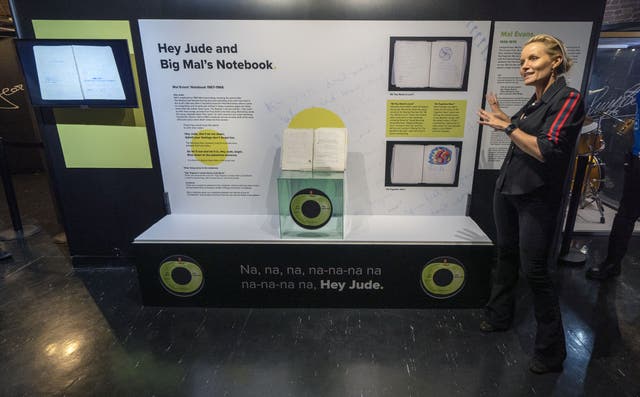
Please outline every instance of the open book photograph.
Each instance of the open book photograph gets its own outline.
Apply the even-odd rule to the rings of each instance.
[[[390,37],[390,46],[389,91],[406,90],[442,90],[463,91],[467,90],[471,37],[447,38],[421,37]]]
[[[281,162],[281,170],[306,171],[336,171],[341,172],[346,169],[347,153],[347,128],[326,128],[306,129],[302,128],[294,129],[290,128],[284,130],[282,139]]]
[[[33,51],[39,78],[41,95],[44,100],[54,99],[69,100],[96,99],[125,100],[125,95],[111,47],[107,46],[95,46],[69,45],[67,46],[34,46]]]
[[[48,39],[17,39],[15,44],[23,69],[30,99],[34,106],[55,107],[138,107],[128,42],[124,40]]]
[[[387,146],[387,152],[385,186],[457,186],[458,182],[461,142],[413,141],[388,141]]]

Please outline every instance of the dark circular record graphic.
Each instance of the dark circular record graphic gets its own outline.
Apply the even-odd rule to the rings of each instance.
[[[452,297],[463,289],[465,282],[465,269],[461,262],[454,258],[445,256],[436,258],[428,262],[423,268],[421,274],[421,284],[425,292],[430,296],[437,299],[444,299]]]
[[[296,224],[303,228],[312,230],[321,228],[330,221],[333,209],[331,201],[327,195],[321,191],[316,189],[309,188],[298,191],[291,199],[289,207],[291,215]]]
[[[192,296],[198,293],[202,288],[204,281],[202,269],[195,260],[187,256],[177,255],[173,255],[163,260],[159,267],[159,274],[160,282],[164,289],[171,294],[182,297]]]

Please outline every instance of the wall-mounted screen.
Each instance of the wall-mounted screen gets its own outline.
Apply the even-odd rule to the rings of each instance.
[[[136,95],[127,40],[86,40],[64,39],[55,40],[43,39],[41,40],[16,40],[16,47],[23,69],[25,79],[31,101],[34,106],[54,107],[137,107]]]

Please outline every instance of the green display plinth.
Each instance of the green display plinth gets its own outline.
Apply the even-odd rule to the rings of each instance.
[[[344,172],[317,172],[295,171],[282,171],[278,181],[278,196],[280,220],[280,238],[315,238],[342,239],[344,235]]]

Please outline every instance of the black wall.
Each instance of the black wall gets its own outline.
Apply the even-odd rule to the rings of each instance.
[[[20,1],[10,0],[20,38],[31,29],[27,25],[31,19],[124,19],[154,18],[177,19],[352,19],[393,20],[454,20],[551,21],[596,21],[601,24],[606,1],[594,1],[568,0],[564,1],[540,0],[533,2],[514,2],[510,0],[374,0],[367,1],[357,0],[291,0],[279,1],[247,0],[151,0],[131,1],[127,0],[97,1],[68,0],[63,3],[43,0]]]
[[[40,171],[44,169],[42,150],[38,145],[40,141],[32,111],[27,94],[21,68],[15,50],[12,38],[0,38],[0,90],[3,94],[0,98],[0,135],[5,141],[5,147],[11,173],[22,173]]]

